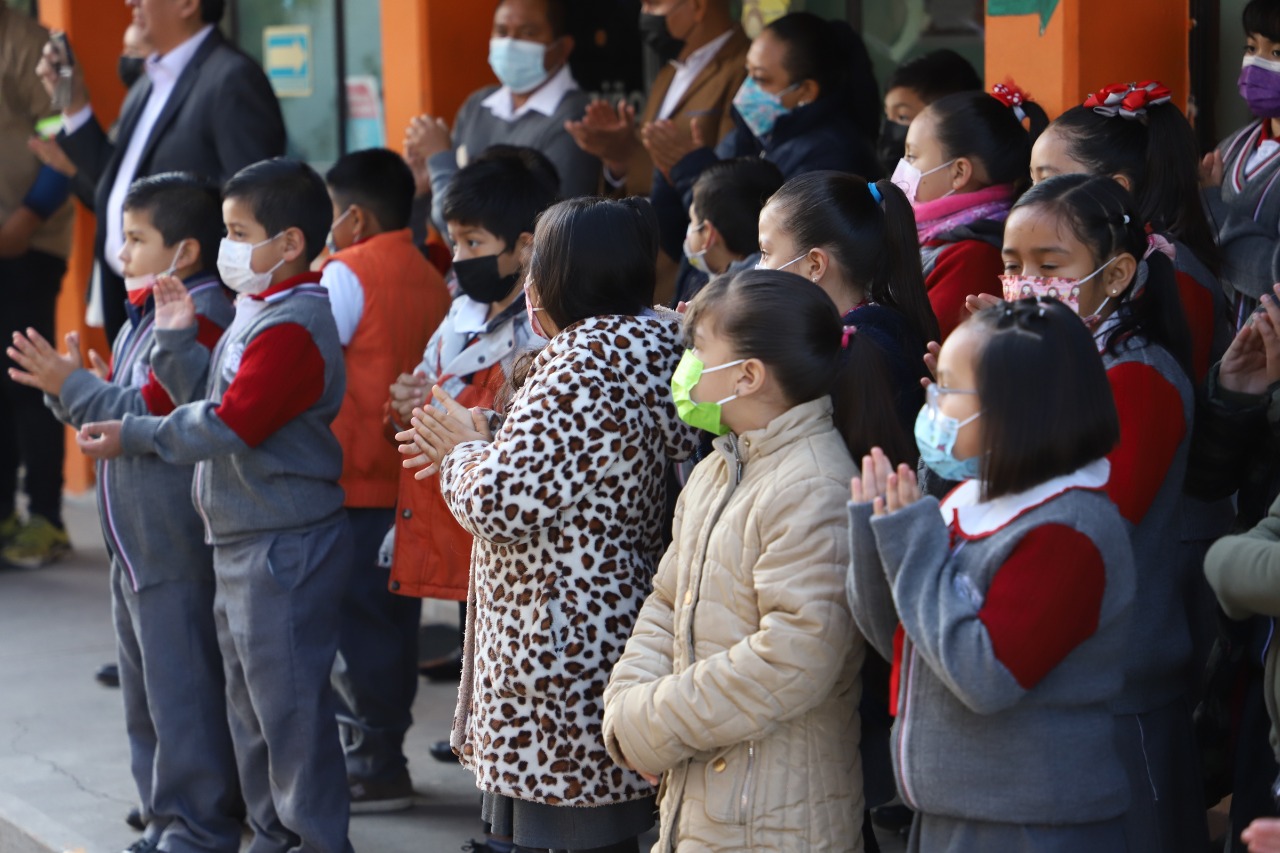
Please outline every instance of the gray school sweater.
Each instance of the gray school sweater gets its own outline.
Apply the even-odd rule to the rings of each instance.
[[[1123,521],[1104,493],[1076,488],[1025,509],[997,529],[969,534],[949,531],[936,498],[929,497],[888,516],[873,518],[871,504],[850,504],[852,560],[847,589],[857,625],[881,653],[893,661],[898,624],[897,711],[892,750],[899,790],[908,806],[928,814],[1008,824],[1078,824],[1108,819],[1125,812],[1129,799],[1127,775],[1114,750],[1114,720],[1110,704],[1123,687],[1126,628],[1134,594],[1132,557]],[[1031,591],[1037,592],[1036,617],[1018,621]],[[1040,542],[1035,558],[1015,563],[1015,550]],[[1079,577],[1095,594],[1084,601],[1071,595]],[[1069,608],[1077,612],[1065,622],[1044,615]]]
[[[169,462],[197,465],[191,494],[205,525],[205,540],[215,546],[266,533],[300,531],[324,525],[341,517],[344,493],[338,483],[342,468],[342,451],[330,427],[342,403],[345,387],[343,354],[326,289],[311,279],[256,297],[239,299],[236,317],[202,373],[207,376],[206,399],[181,406],[165,418],[125,415],[122,431],[123,452],[133,455],[152,453]],[[193,362],[164,357],[163,349],[180,353],[194,345],[195,328],[161,335],[154,360],[160,380],[179,395],[192,384],[196,371],[167,370]],[[262,421],[246,421],[242,412],[232,424],[219,414],[237,381],[267,388],[269,394],[259,396]],[[275,398],[292,396],[297,385],[315,383],[315,400],[282,424],[268,419]],[[252,350],[255,339],[274,341],[285,330],[292,336],[288,351]],[[232,393],[238,396],[254,389],[241,386]],[[299,278],[318,279],[318,273]]]
[[[1255,120],[1220,143],[1217,149],[1224,158],[1224,174],[1222,187],[1205,189],[1202,194],[1223,251],[1222,283],[1229,293],[1255,301],[1280,278],[1280,150],[1252,173],[1246,176],[1245,165],[1257,148],[1264,120]],[[1252,310],[1252,301],[1244,309]]]
[[[103,531],[112,558],[120,564],[135,592],[168,580],[212,580],[212,553],[202,542],[202,524],[190,500],[193,472],[191,464],[170,464],[153,455],[119,457],[98,462],[96,490]],[[45,403],[62,422],[77,428],[84,424],[172,409],[172,403],[152,375],[151,352],[155,337],[154,311],[147,311],[120,331],[113,349],[113,371],[106,383],[84,368],[68,376],[58,398],[46,396]],[[218,327],[227,328],[235,311],[216,277],[203,276],[186,282],[199,314]],[[194,349],[208,352],[198,345]]]

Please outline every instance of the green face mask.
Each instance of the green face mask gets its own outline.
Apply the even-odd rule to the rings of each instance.
[[[672,392],[678,415],[685,423],[718,436],[727,434],[730,429],[721,423],[721,409],[723,405],[736,399],[738,395],[734,394],[717,402],[694,402],[691,395],[703,375],[741,364],[747,359],[740,359],[707,369],[691,350],[686,350],[671,380]]]

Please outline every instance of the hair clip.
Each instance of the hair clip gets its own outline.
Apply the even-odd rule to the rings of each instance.
[[[1127,225],[1131,223],[1131,217],[1127,214],[1122,214],[1122,219],[1124,224]]]
[[[868,182],[867,185],[869,193],[877,204],[883,203],[883,195],[874,182]]]
[[[1084,102],[1083,106],[1107,117],[1120,116],[1127,119],[1140,119],[1145,116],[1148,107],[1170,102],[1172,94],[1168,87],[1157,81],[1144,81],[1136,83],[1119,83],[1106,86],[1089,96]]]
[[[1032,101],[1032,97],[1014,83],[1011,78],[1004,83],[996,83],[992,89],[992,96],[998,99],[1007,107],[1012,109],[1019,122],[1026,120],[1027,115],[1022,105]]]
[[[851,338],[856,332],[856,326],[852,325],[843,327],[841,347],[843,349],[847,349]]]
[[[1143,260],[1149,258],[1153,253],[1158,252],[1162,253],[1172,261],[1176,261],[1177,254],[1175,246],[1163,236],[1157,233],[1150,233],[1147,237],[1148,248],[1143,255]]]

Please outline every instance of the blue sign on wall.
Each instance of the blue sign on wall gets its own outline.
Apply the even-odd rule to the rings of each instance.
[[[264,45],[264,68],[278,97],[309,97],[312,93],[312,46],[311,29],[308,25],[265,27],[263,31]]]

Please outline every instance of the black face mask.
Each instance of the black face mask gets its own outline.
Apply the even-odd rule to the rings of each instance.
[[[500,301],[508,296],[516,286],[519,277],[516,273],[506,276],[500,276],[497,255],[454,261],[453,268],[460,288],[465,295],[474,301],[486,304]]]
[[[655,15],[641,12],[639,25],[642,39],[657,55],[663,63],[676,59],[684,48],[685,42],[672,36],[668,30],[665,15]]]
[[[137,57],[121,56],[118,61],[118,75],[126,89],[130,89],[144,74],[146,58]]]
[[[905,141],[909,126],[884,119],[876,145],[877,157],[886,175],[892,174],[905,153]]]

